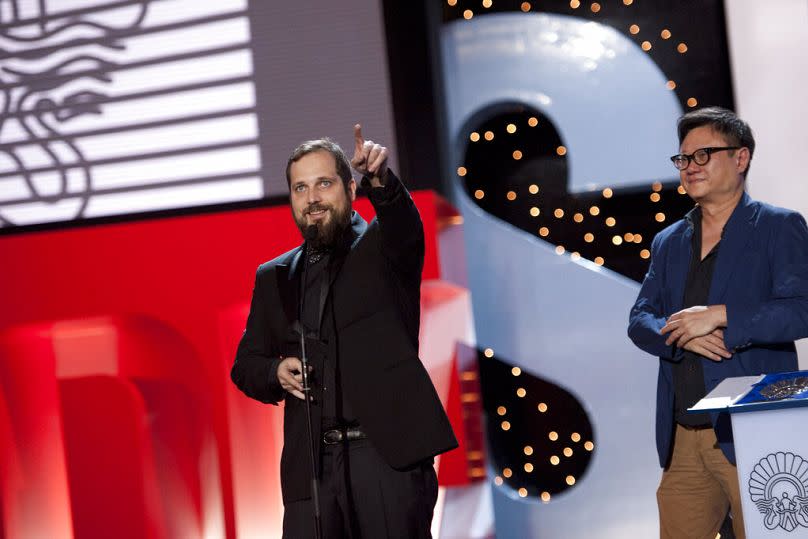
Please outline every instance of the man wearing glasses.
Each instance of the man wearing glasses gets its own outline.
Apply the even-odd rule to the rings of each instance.
[[[660,358],[657,394],[656,440],[663,473],[657,493],[661,538],[715,537],[729,509],[736,538],[745,537],[731,429],[727,414],[685,412],[724,378],[798,370],[794,340],[808,336],[808,229],[801,214],[752,200],[745,191],[746,177],[756,144],[749,125],[727,109],[705,108],[683,115],[678,122],[680,153],[670,158],[680,174],[681,185],[697,205],[681,220],[661,231],[652,242],[651,264],[630,314],[628,335],[639,348]]]

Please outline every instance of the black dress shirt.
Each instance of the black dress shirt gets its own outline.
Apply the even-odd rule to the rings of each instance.
[[[710,426],[711,422],[708,413],[689,414],[686,410],[706,395],[702,362],[711,360],[685,349],[681,362],[673,364],[673,375],[675,403],[675,418],[677,423],[692,427]],[[717,259],[720,240],[702,261],[701,259],[702,241],[702,212],[698,207],[688,214],[688,220],[692,223],[693,229],[691,258],[683,301],[683,308],[707,304],[715,263]]]

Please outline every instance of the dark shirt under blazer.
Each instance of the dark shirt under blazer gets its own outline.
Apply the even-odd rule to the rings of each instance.
[[[800,213],[754,201],[745,192],[724,228],[706,305],[726,304],[728,324],[724,331],[724,342],[732,357],[719,362],[708,361],[702,364],[705,388],[708,393],[725,378],[796,370],[798,366],[794,341],[808,336],[808,228]],[[693,227],[684,218],[663,230],[653,239],[651,262],[637,299],[630,313],[628,335],[639,348],[660,358],[657,390],[656,438],[660,464],[666,467],[671,454],[674,430],[674,407],[673,364],[682,360],[683,350],[665,344],[666,336],[659,334],[667,318],[682,309],[686,279],[691,258]],[[720,446],[730,462],[735,462],[730,422],[727,413],[711,413],[710,417]]]
[[[375,448],[390,466],[396,469],[406,469],[458,445],[434,387],[418,355],[418,338],[420,319],[420,289],[424,252],[423,225],[411,197],[399,180],[390,171],[385,188],[371,189],[369,195],[377,216],[368,224],[355,212],[352,219],[353,241],[329,256],[329,289],[322,322],[331,338],[311,355],[315,372],[323,372],[323,361],[331,361],[338,366],[344,396]],[[280,358],[298,353],[291,325],[297,314],[302,248],[298,247],[258,267],[250,312],[231,373],[232,381],[248,396],[265,403],[276,404],[287,396],[277,382],[276,371]],[[304,401],[291,397],[286,399],[284,414],[284,445],[281,461],[281,484],[285,503],[310,497],[310,481]],[[313,406],[313,424],[316,439],[320,438],[322,408]],[[315,402],[322,402],[322,393],[314,386]]]

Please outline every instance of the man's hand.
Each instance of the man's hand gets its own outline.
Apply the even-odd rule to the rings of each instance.
[[[387,173],[387,161],[389,153],[387,148],[373,142],[369,140],[365,141],[362,134],[360,124],[354,125],[355,149],[354,155],[351,161],[351,165],[359,174],[369,177],[372,187],[379,187],[385,184]]]
[[[724,359],[729,359],[732,355],[726,348],[723,338],[723,331],[720,329],[716,329],[706,335],[693,338],[681,347],[685,349],[700,355],[716,362],[720,362]]]
[[[666,324],[660,331],[661,335],[669,334],[665,345],[675,344],[682,349],[692,339],[710,334],[715,329],[726,326],[726,308],[723,304],[713,306],[695,306],[680,311],[669,317]]]
[[[287,357],[280,362],[277,371],[277,377],[280,384],[283,389],[294,396],[302,400],[305,400],[302,381],[302,363],[297,357]]]

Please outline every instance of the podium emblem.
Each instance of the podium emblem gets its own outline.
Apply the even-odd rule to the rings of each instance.
[[[799,528],[808,528],[808,461],[790,452],[776,452],[768,455],[760,460],[751,473],[748,483],[748,491],[751,498],[763,515],[765,527],[770,530],[781,528],[789,532],[796,530],[800,533]]]

